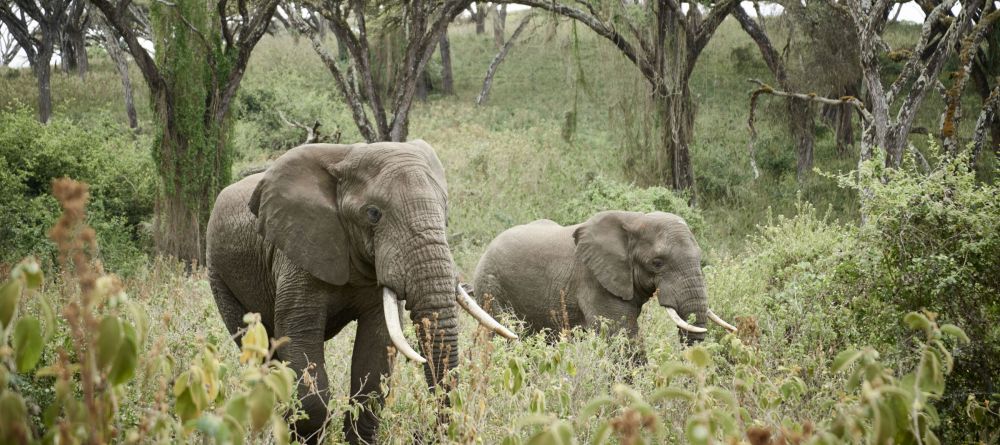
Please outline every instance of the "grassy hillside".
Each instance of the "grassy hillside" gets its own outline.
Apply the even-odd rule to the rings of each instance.
[[[902,326],[902,313],[935,305],[896,298],[896,289],[946,300],[952,294],[978,298],[991,292],[982,277],[995,269],[996,236],[985,228],[996,210],[968,184],[947,205],[913,190],[888,190],[881,196],[887,220],[923,225],[919,233],[899,231],[899,246],[925,249],[918,269],[906,269],[890,255],[892,234],[858,229],[857,190],[838,187],[836,178],[814,175],[796,184],[794,152],[785,129],[784,102],[764,97],[758,115],[758,160],[765,175],[752,179],[747,151],[750,78],[771,79],[753,44],[731,19],[724,22],[694,71],[691,88],[698,106],[692,151],[702,207],[694,211],[664,190],[641,190],[656,181],[636,174],[656,139],[641,131],[653,118],[645,82],[612,45],[580,27],[545,16],[535,20],[498,72],[488,105],[477,107],[473,102],[495,49],[491,34],[476,35],[471,24],[451,27],[456,95],[444,97],[434,92],[411,112],[410,137],[428,140],[447,169],[450,198],[449,240],[461,273],[469,280],[479,255],[494,236],[510,226],[545,217],[570,224],[598,207],[649,206],[655,199],[700,217],[697,236],[707,255],[705,272],[713,309],[743,329],[738,339],[714,328],[704,349],[715,359],[701,379],[682,380],[681,386],[702,395],[712,386],[739,396],[739,410],[718,404],[739,431],[758,426],[797,434],[852,412],[850,419],[869,419],[850,410],[872,400],[847,384],[849,375],[829,369],[838,351],[871,345],[883,352],[882,361],[900,375],[921,365],[921,337]],[[96,178],[124,169],[143,179],[126,190],[145,199],[140,205],[114,206],[119,178],[94,186],[91,220],[106,251],[121,242],[131,259],[105,259],[111,272],[127,272],[126,290],[150,317],[150,346],[159,355],[173,357],[175,374],[188,368],[205,342],[217,344],[220,360],[233,368],[223,381],[232,391],[239,387],[238,354],[225,332],[203,273],[185,274],[177,265],[132,252],[147,248],[151,166],[133,155],[150,150],[150,114],[139,73],[133,70],[142,127],[136,135],[125,130],[119,82],[111,64],[95,49],[87,81],[59,74],[53,77],[56,125],[45,129],[25,122],[36,95],[29,71],[0,70],[0,112],[14,113],[0,121],[0,141],[27,153],[39,146],[55,155],[30,158],[43,166],[70,150],[75,161],[59,168]],[[564,420],[587,442],[600,434],[599,424],[577,416],[596,398],[614,401],[602,417],[626,420],[627,407],[642,407],[631,389],[647,399],[669,384],[675,362],[695,362],[679,347],[676,330],[662,311],[650,306],[639,319],[649,363],[633,367],[624,358],[625,339],[580,332],[551,348],[539,336],[512,343],[481,336],[470,319],[462,318],[460,387],[452,400],[452,431],[430,431],[434,415],[420,369],[408,363],[397,364],[380,434],[391,443],[410,443],[414,430],[455,443],[497,443],[509,436],[521,441]],[[305,39],[266,36],[254,52],[235,109],[235,173],[271,160],[303,138],[301,132],[282,123],[278,113],[300,122],[320,121],[325,132],[341,131],[344,142],[358,142],[358,135],[329,75]],[[667,400],[654,402],[657,429],[647,425],[644,436],[662,444],[690,438],[692,421],[715,415],[705,405]],[[353,325],[327,344],[326,354],[336,417],[346,407]],[[163,395],[166,387],[147,382],[120,392],[121,424],[127,429],[146,415],[149,401]],[[857,167],[855,154],[838,157],[830,130],[817,127],[815,165],[824,172],[845,173]],[[42,181],[18,195],[18,212],[37,212],[33,225],[51,224],[59,212]],[[963,307],[943,315],[940,323],[997,319],[996,306],[984,305],[981,313]],[[17,384],[38,405],[50,400],[51,380],[27,378]],[[967,240],[970,233],[982,238],[956,262],[931,261],[956,250],[932,240]],[[47,252],[55,263],[54,247],[37,240],[44,230],[14,234],[28,240],[18,251]],[[931,94],[918,124],[934,128],[942,102]],[[957,438],[975,438],[976,428],[957,416],[940,430],[958,429]],[[915,38],[917,27],[897,24],[887,37],[895,43]],[[963,412],[965,393],[951,393],[940,406],[952,414]],[[997,352],[997,329],[985,331],[979,351]],[[63,302],[73,291],[52,283],[44,293]],[[946,209],[910,219],[906,206]],[[936,150],[918,135],[912,139],[933,161]],[[573,137],[564,138],[569,114],[576,113]],[[598,203],[581,200],[596,190],[608,198]],[[42,363],[51,363],[57,353],[47,348]],[[119,207],[137,214],[112,218]],[[110,154],[95,164],[92,150]],[[25,303],[24,313],[38,313],[35,303]],[[978,109],[976,98],[967,97],[968,110]],[[930,277],[931,282],[907,281],[913,277]],[[439,63],[430,66],[437,83]],[[27,141],[28,132],[44,135]]]

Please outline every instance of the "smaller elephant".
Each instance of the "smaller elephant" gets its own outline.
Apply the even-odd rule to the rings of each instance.
[[[688,225],[680,216],[662,212],[644,213],[619,211],[604,211],[596,214],[584,223],[565,227],[549,220],[540,220],[508,229],[491,242],[476,268],[474,283],[475,294],[482,302],[492,297],[495,309],[510,311],[525,321],[530,333],[546,329],[554,331],[579,326],[596,329],[603,319],[610,323],[614,333],[624,331],[632,340],[638,337],[637,319],[644,304],[653,297],[665,308],[686,343],[704,340],[706,321],[711,320],[733,332],[737,330],[709,310],[705,281],[701,269],[701,251]],[[693,326],[686,321],[690,314],[696,315]]]

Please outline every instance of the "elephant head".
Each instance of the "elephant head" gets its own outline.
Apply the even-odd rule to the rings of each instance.
[[[293,263],[318,279],[333,285],[349,285],[357,287],[380,286],[388,333],[397,349],[409,358],[425,364],[425,374],[430,387],[439,384],[447,371],[456,364],[458,356],[456,302],[467,304],[457,293],[456,271],[446,238],[447,210],[447,186],[442,165],[432,148],[422,141],[409,142],[347,145],[306,145],[290,151],[270,168],[253,193],[249,205],[257,220],[257,231],[286,255]],[[405,301],[418,335],[423,357],[408,344],[402,333],[399,318],[398,300]],[[495,330],[513,336],[476,306],[467,310]]]
[[[609,211],[598,213],[575,230],[574,235],[577,256],[606,290],[617,297],[628,301],[638,298],[641,303],[655,295],[660,305],[665,307],[673,322],[678,325],[682,340],[689,343],[704,340],[706,323],[709,319],[732,331],[737,329],[714,314],[708,307],[707,290],[701,267],[701,251],[689,227],[683,219],[673,214],[658,212],[646,214],[634,212]],[[685,321],[692,313],[695,317],[694,326]]]

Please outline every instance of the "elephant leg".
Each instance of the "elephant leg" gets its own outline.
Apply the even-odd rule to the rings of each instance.
[[[277,354],[279,360],[287,361],[299,377],[297,391],[302,410],[307,414],[309,418],[297,421],[294,426],[296,434],[306,439],[308,443],[318,443],[327,420],[329,395],[327,374],[325,369],[324,348],[324,334],[326,318],[326,309],[319,303],[322,299],[309,294],[306,287],[292,280],[282,280],[278,285],[278,296],[275,311],[275,338],[288,337],[289,343],[279,348]],[[304,372],[308,370],[310,378],[303,378]]]
[[[241,340],[235,336],[243,324],[243,317],[246,311],[242,305],[235,297],[231,290],[217,273],[209,271],[209,283],[220,314],[230,334],[236,342],[239,348]]]
[[[353,402],[363,407],[358,417],[354,417],[350,412],[345,414],[344,427],[345,436],[351,444],[375,443],[379,420],[377,412],[383,405],[385,395],[381,393],[381,377],[390,375],[392,358],[389,354],[391,343],[386,329],[384,315],[380,306],[366,311],[358,320],[357,330],[352,357],[350,394]]]

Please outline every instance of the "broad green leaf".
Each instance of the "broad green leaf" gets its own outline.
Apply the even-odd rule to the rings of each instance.
[[[247,400],[247,404],[250,414],[251,426],[255,432],[264,427],[270,418],[276,402],[274,394],[265,385],[258,384],[254,388]]]
[[[272,418],[272,434],[276,443],[279,445],[288,445],[291,439],[288,426],[285,420],[281,416],[274,415]]]
[[[533,413],[541,413],[545,412],[546,405],[545,394],[544,392],[538,389],[535,389],[530,400],[529,405],[529,410]]]
[[[19,280],[9,280],[0,287],[0,329],[5,329],[9,326],[15,312],[21,292],[21,284]]]
[[[249,413],[246,396],[240,395],[231,399],[226,403],[225,410],[226,414],[242,425],[246,423]]]
[[[43,348],[43,339],[41,333],[40,321],[32,317],[27,317],[19,320],[15,326],[13,337],[13,345],[16,365],[17,365],[18,372],[25,373],[34,368],[41,356]]]
[[[25,281],[26,287],[31,290],[39,288],[44,280],[44,276],[40,267],[36,260],[33,258],[27,258],[17,265],[11,274],[12,277],[17,278],[23,276]]]
[[[707,349],[699,345],[692,347],[685,351],[684,356],[699,368],[706,368],[710,366],[712,362],[711,356]]]
[[[953,324],[945,324],[940,327],[941,332],[950,336],[965,343],[969,343],[970,339],[962,329],[957,326]]]
[[[180,395],[176,397],[174,406],[176,415],[179,417],[182,422],[186,422],[197,417],[201,411],[193,401],[191,398],[189,391],[183,391]]]
[[[107,315],[100,321],[97,347],[97,351],[98,367],[103,368],[109,365],[116,356],[124,340],[124,334],[121,322],[117,316]]]
[[[835,373],[845,369],[848,366],[862,356],[862,351],[854,349],[849,349],[839,353],[832,363],[832,371]]]
[[[734,395],[730,392],[724,389],[715,386],[709,388],[707,392],[712,398],[716,400],[724,403],[730,407],[730,408],[735,409],[738,405],[737,401]]]
[[[290,398],[293,387],[283,378],[283,376],[277,373],[270,373],[264,377],[263,381],[275,394],[280,402],[287,402]]]
[[[6,435],[11,434],[15,431],[29,432],[26,422],[27,418],[27,409],[24,401],[21,396],[13,391],[3,391],[0,395],[0,413],[4,413],[0,418],[0,440],[4,439]]]
[[[904,316],[904,321],[911,329],[918,330],[923,330],[925,331],[931,328],[931,323],[929,319],[924,315],[916,312],[910,312]]]
[[[108,376],[110,382],[114,385],[120,385],[126,383],[134,377],[139,353],[135,332],[130,323],[121,323],[123,334],[123,341],[112,363]]]

